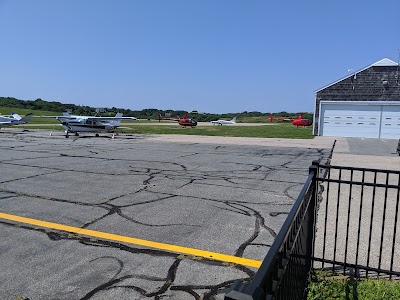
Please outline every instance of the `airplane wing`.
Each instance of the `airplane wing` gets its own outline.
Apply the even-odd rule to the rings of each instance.
[[[95,117],[77,116],[67,116],[61,115],[63,116],[41,116],[41,118],[47,118],[66,119],[79,119],[96,120],[136,120],[138,119],[134,117]]]
[[[104,120],[137,120],[137,118],[133,117],[88,117],[85,119],[90,120],[95,120],[99,121]]]
[[[39,116],[42,118],[49,118],[64,119],[76,119],[76,117],[68,116],[64,116],[64,115],[62,116]]]

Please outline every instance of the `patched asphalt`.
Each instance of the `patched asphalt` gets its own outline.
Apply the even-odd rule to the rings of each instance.
[[[113,140],[109,134],[99,138],[89,136],[76,139],[65,139],[61,134],[49,137],[48,131],[42,130],[19,131],[12,130],[0,134],[0,211],[3,213],[146,240],[235,256],[261,261],[267,253],[308,175],[308,168],[313,160],[328,161],[334,142],[334,138],[317,140],[270,140],[219,138],[210,139],[185,136],[178,139],[144,135],[120,135]],[[108,299],[222,299],[227,288],[237,279],[250,280],[257,268],[219,261],[116,241],[96,238],[18,222],[0,219],[0,299]]]

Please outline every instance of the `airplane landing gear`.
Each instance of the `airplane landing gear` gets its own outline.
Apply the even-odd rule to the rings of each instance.
[[[99,134],[96,133],[95,136],[98,137],[99,137]]]
[[[77,132],[76,131],[75,136],[79,136],[79,133]]]

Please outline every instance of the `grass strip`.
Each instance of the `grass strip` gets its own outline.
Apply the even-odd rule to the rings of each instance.
[[[175,124],[159,126],[161,125],[142,124],[137,126],[129,124],[130,125],[122,124],[121,126],[117,131],[118,133],[133,134],[176,134],[189,135],[212,136],[243,137],[266,138],[304,139],[313,139],[312,131],[311,127],[299,128],[294,127],[290,124],[267,125],[263,126],[199,126],[192,128],[183,128]],[[62,126],[29,126],[23,127],[21,124],[19,127],[30,129],[62,130],[64,130]]]
[[[400,281],[384,279],[357,279],[353,277],[341,275],[328,271],[314,271],[312,275],[312,280],[308,287],[308,291],[307,300],[318,300],[323,299],[328,300],[332,299],[339,300],[341,299],[346,300],[368,300],[372,299],[377,300],[396,300],[400,299]]]

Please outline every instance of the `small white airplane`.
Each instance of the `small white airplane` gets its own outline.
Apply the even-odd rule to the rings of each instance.
[[[12,117],[13,118],[2,116],[0,116],[0,128],[4,126],[11,126],[15,125],[24,124],[28,123],[31,118],[32,118],[33,114],[31,113],[28,114],[23,117],[19,116],[17,113],[11,113]]]
[[[236,122],[236,117],[233,118],[233,119],[229,121],[225,120],[220,120],[212,121],[210,122],[214,125],[218,124],[216,125],[222,125],[220,126],[224,125],[235,124]]]
[[[134,117],[122,117],[123,113],[117,113],[115,117],[99,117],[85,116],[71,115],[68,113],[64,112],[62,116],[40,116],[46,118],[56,118],[61,124],[65,130],[65,137],[68,138],[70,133],[74,133],[76,137],[79,136],[79,132],[96,132],[96,137],[98,137],[100,132],[114,132],[120,126],[121,120],[138,120]]]

